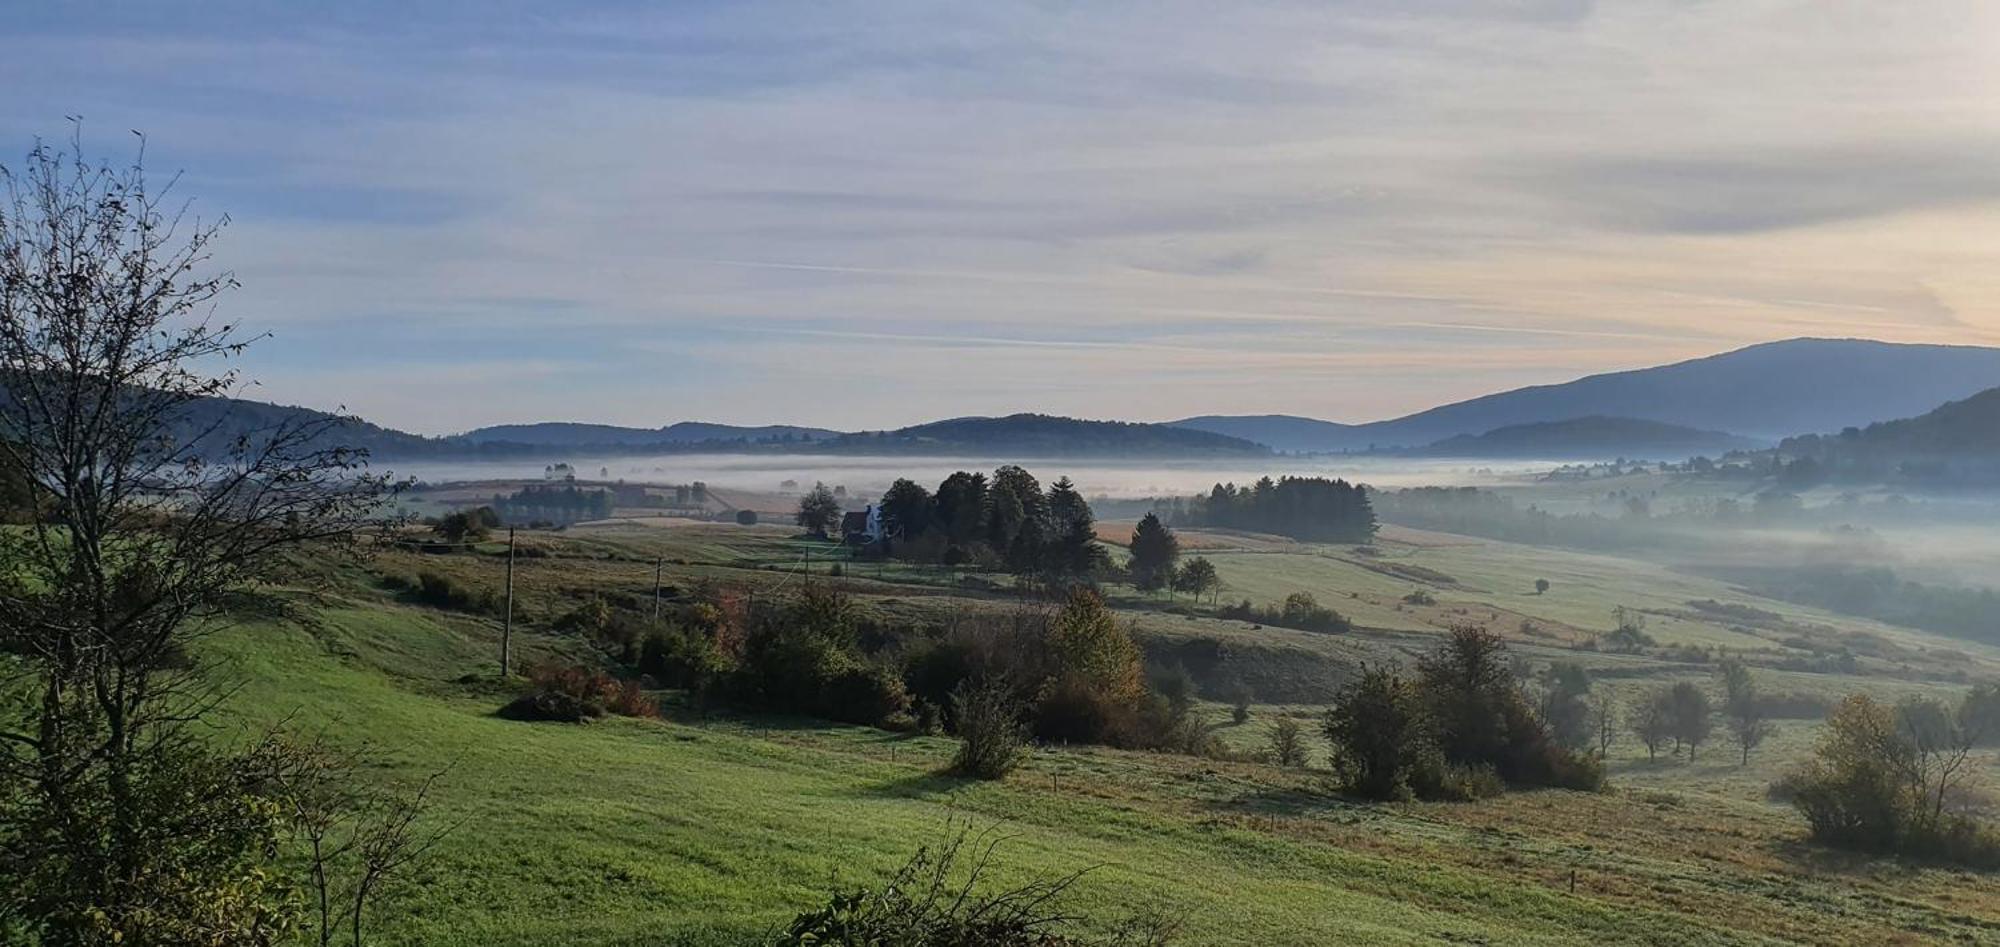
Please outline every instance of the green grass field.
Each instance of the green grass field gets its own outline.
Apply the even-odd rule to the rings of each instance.
[[[1612,750],[1609,793],[1527,792],[1475,804],[1352,804],[1329,792],[1324,771],[1100,749],[1043,748],[1002,784],[976,784],[941,775],[952,741],[808,721],[670,712],[668,720],[526,725],[492,715],[511,692],[494,682],[497,622],[401,603],[365,573],[345,573],[326,590],[308,628],[246,625],[207,640],[241,689],[228,711],[245,733],[280,719],[371,749],[392,781],[446,769],[432,820],[457,825],[419,876],[380,908],[382,944],[754,944],[835,887],[875,881],[958,819],[1005,834],[997,883],[1089,869],[1066,906],[1105,925],[1131,913],[1165,910],[1184,920],[1183,944],[1681,944],[1990,942],[2000,938],[2000,878],[1827,854],[1806,846],[1791,810],[1764,801],[1764,786],[1809,751],[1817,723],[1788,720],[1746,768],[1718,741],[1694,761],[1650,762],[1629,736]],[[1129,589],[1117,596],[1142,636],[1163,640],[1216,639],[1247,660],[1324,670],[1417,653],[1449,620],[1498,614],[1584,628],[1614,603],[1663,608],[1730,590],[1642,565],[1491,543],[1384,542],[1383,555],[1451,576],[1436,608],[1396,610],[1395,599],[1413,586],[1339,547],[1237,553],[1210,550],[1237,594],[1263,599],[1306,589],[1359,618],[1374,629],[1329,636],[1168,613]],[[517,562],[518,640],[525,652],[584,653],[580,643],[544,633],[548,619],[585,594],[649,595],[656,562],[672,586],[712,579],[783,595],[808,547],[776,528],[619,527],[531,537],[541,554]],[[1009,607],[1005,594],[949,594],[956,577],[914,568],[846,565],[843,581],[866,607],[915,618],[952,608]],[[1516,648],[1528,661],[1577,657],[1611,675],[1602,685],[1626,694],[1672,679],[1705,679],[1705,669],[1524,639]],[[1786,690],[1952,693],[1951,685],[1923,680],[1762,671],[1766,686]],[[378,574],[440,569],[468,582],[498,582],[501,559],[491,551],[443,556],[390,552],[370,567]],[[1312,730],[1317,704],[1257,704],[1246,724],[1228,724],[1226,707],[1204,706],[1227,744],[1255,750],[1278,714],[1295,714]],[[1692,621],[1657,630],[1662,638],[1730,634]],[[1751,603],[1848,632],[1855,624],[1758,601]],[[1899,630],[1898,642],[1913,648],[1968,646]],[[1557,582],[1548,596],[1532,594],[1535,576]]]

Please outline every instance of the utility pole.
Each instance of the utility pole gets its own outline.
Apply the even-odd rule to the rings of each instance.
[[[505,600],[503,634],[501,644],[500,666],[502,680],[507,677],[511,669],[511,639],[514,565],[515,557],[515,528],[508,527],[508,547],[505,578]]]
[[[656,558],[655,580],[653,590],[652,613],[652,621],[656,624],[659,620],[662,576],[664,556]]]

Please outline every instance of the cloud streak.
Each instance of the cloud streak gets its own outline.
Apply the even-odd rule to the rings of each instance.
[[[1985,157],[2000,137],[1999,7],[1965,0],[1708,3],[1561,0],[1207,4],[880,3],[297,5],[227,0],[217,5],[51,6],[19,15],[0,69],[0,149],[63,132],[62,115],[83,113],[87,140],[116,149],[127,126],[148,131],[159,162],[188,169],[187,191],[237,221],[221,251],[246,284],[231,312],[277,335],[254,360],[273,398],[354,406],[385,422],[427,431],[558,416],[654,425],[688,417],[878,428],[972,411],[1050,410],[1133,417],[1276,411],[1364,421],[1488,391],[1798,335],[1862,334],[1909,341],[2000,342],[1999,177]]]

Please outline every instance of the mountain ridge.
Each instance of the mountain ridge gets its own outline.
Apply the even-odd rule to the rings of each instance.
[[[1166,423],[1232,433],[1280,450],[1329,452],[1424,446],[1459,435],[1477,435],[1503,427],[1597,415],[1659,422],[1773,441],[1805,431],[1833,430],[1916,415],[2000,384],[2000,347],[1896,343],[1857,339],[1798,338],[1752,345],[1717,354],[1650,367],[1588,375],[1567,382],[1524,387],[1473,398],[1382,421],[1351,425],[1285,416],[1205,416]],[[1283,417],[1294,436],[1254,436],[1257,418]]]

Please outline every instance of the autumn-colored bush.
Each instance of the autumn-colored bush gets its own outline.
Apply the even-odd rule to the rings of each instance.
[[[532,668],[528,674],[531,689],[502,708],[500,715],[509,719],[578,722],[610,714],[632,717],[658,717],[658,704],[633,681],[621,681],[600,669],[546,661]]]

